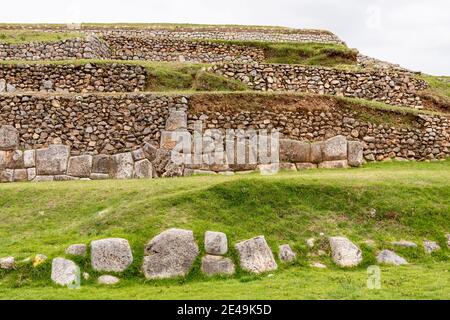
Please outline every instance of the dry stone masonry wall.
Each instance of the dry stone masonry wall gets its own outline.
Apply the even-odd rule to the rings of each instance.
[[[422,102],[417,92],[427,88],[426,82],[412,77],[406,73],[383,71],[362,71],[358,72],[318,67],[294,65],[262,64],[218,64],[209,69],[215,73],[242,81],[251,89],[262,91],[286,91],[305,92],[319,94],[327,94],[381,101],[389,104],[410,106],[418,108],[422,107]]]
[[[77,38],[64,40],[57,42],[39,42],[12,44],[0,43],[0,60],[55,60],[78,59],[100,59],[110,57],[109,48],[105,43],[95,36],[89,35],[83,39]]]
[[[89,63],[80,65],[66,64],[0,64],[0,81],[6,85],[0,87],[0,93],[7,91],[35,91],[58,92],[126,92],[141,91],[145,89],[147,78],[147,73],[144,67],[126,64],[100,64]]]

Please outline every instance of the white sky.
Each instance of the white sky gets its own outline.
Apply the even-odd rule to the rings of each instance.
[[[21,0],[7,1],[3,0],[0,6],[0,22],[60,23],[77,22],[170,22],[187,23],[277,25],[301,28],[313,28],[326,29],[335,33],[351,47],[357,48],[363,53],[416,70],[438,75],[450,75],[450,1],[446,0],[315,0],[225,0],[218,1],[208,0],[85,0]]]

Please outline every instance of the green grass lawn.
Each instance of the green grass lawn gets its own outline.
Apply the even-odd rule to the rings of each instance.
[[[75,243],[88,243],[92,240],[107,237],[125,237],[131,242],[136,262],[121,276],[122,282],[116,287],[101,287],[95,284],[97,274],[90,269],[88,259],[75,259],[83,269],[92,275],[79,291],[55,287],[50,280],[50,261],[36,269],[22,262],[15,271],[0,271],[0,299],[217,299],[442,299],[450,299],[449,251],[446,246],[445,234],[450,232],[450,161],[426,163],[392,163],[372,164],[359,169],[337,170],[322,170],[292,173],[281,173],[275,176],[245,175],[146,180],[1,184],[0,189],[0,257],[12,255],[18,260],[41,253],[50,257],[63,256],[66,246]],[[159,232],[172,227],[192,229],[201,248],[205,230],[215,230],[227,233],[230,243],[230,256],[235,260],[234,242],[263,234],[275,253],[279,244],[289,243],[299,255],[297,261],[288,265],[279,264],[279,270],[271,275],[251,275],[241,270],[231,278],[216,277],[209,279],[201,274],[199,258],[190,274],[184,279],[145,281],[140,272],[144,244]],[[325,240],[318,235],[322,232],[326,235],[345,235],[363,248],[364,262],[355,269],[345,270],[334,267],[329,256],[312,256],[304,241],[310,237],[318,238],[319,247],[326,250]],[[389,242],[401,239],[416,241],[420,246],[416,249],[395,249],[411,263],[400,268],[382,267],[382,290],[368,290],[366,268],[374,263],[376,253],[381,249],[392,248]],[[424,253],[421,244],[423,239],[438,241],[444,250],[429,256]],[[313,260],[329,265],[327,270],[318,270],[308,267]],[[369,239],[376,241],[374,247],[364,243]],[[372,208],[377,210],[375,216],[369,215]]]
[[[0,30],[0,43],[15,44],[35,42],[55,42],[69,39],[78,38],[82,38],[85,36],[80,33],[76,32],[62,32],[58,33],[48,32],[35,31],[13,30]]]

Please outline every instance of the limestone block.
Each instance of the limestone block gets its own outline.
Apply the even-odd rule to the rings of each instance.
[[[113,178],[118,179],[129,179],[133,178],[134,174],[134,162],[131,153],[127,152],[129,153],[124,153],[116,154],[111,157],[112,159],[112,174]]]
[[[277,269],[277,265],[273,256],[273,254],[268,245],[263,235],[254,238],[237,243],[235,247],[239,255],[240,260],[240,264],[243,269],[257,274],[275,270]]]
[[[116,238],[109,238],[93,241],[91,243],[91,258],[92,268],[97,271],[112,272],[123,272],[130,266],[133,261],[133,257],[130,245],[126,239]]]
[[[37,175],[61,175],[65,174],[67,170],[67,166],[70,152],[70,147],[63,145],[50,145],[48,148],[36,150],[36,169]]]
[[[224,255],[227,253],[228,249],[228,242],[226,234],[221,232],[207,231],[206,230],[205,235],[204,244],[206,253],[212,255]]]
[[[0,126],[0,150],[13,150],[18,148],[19,146],[19,134],[17,130],[13,126],[9,125],[4,125]]]
[[[348,160],[347,159],[347,138],[341,135],[338,135],[323,142],[322,149],[322,155],[323,161]],[[297,161],[300,162],[308,162],[306,161]]]
[[[207,255],[202,258],[202,267],[201,265],[202,272],[210,276],[221,274],[227,275],[231,275],[235,273],[235,268],[234,264],[231,259],[225,257],[212,255]]]
[[[91,173],[92,164],[93,158],[91,155],[82,155],[78,156],[74,156],[69,158],[69,160],[67,174],[71,176],[78,177],[89,177]]]

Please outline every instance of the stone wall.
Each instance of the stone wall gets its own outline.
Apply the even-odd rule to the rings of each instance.
[[[320,94],[326,94],[375,100],[394,105],[402,105],[421,108],[422,102],[416,91],[427,89],[427,83],[402,72],[378,71],[349,71],[319,67],[295,65],[260,64],[220,64],[212,66],[209,70],[221,75],[243,81],[250,89],[262,91],[290,91]]]
[[[94,35],[88,35],[83,39],[69,39],[56,42],[43,42],[11,44],[0,43],[0,60],[54,60],[77,59],[101,59],[109,56],[109,49],[106,44]]]
[[[144,67],[135,65],[121,64],[95,64],[90,63],[81,65],[65,64],[0,64],[0,82],[4,83],[0,88],[0,94],[3,90],[8,91],[24,91],[75,92],[126,92],[141,91],[145,89],[147,78],[147,73]]]
[[[119,60],[139,60],[162,61],[184,61],[205,63],[228,62],[240,62],[245,63],[264,60],[264,51],[258,48],[247,46],[232,45],[202,41],[190,41],[168,38],[157,38],[130,36],[107,36],[102,38],[107,42],[111,49],[111,58]]]
[[[182,96],[160,96],[149,94],[112,94],[54,95],[50,96],[37,94],[0,95],[0,125],[12,125],[19,130],[21,147],[26,149],[41,148],[52,143],[61,143],[71,147],[71,155],[77,155],[83,153],[97,154],[102,153],[111,154],[128,151],[137,148],[147,141],[159,142],[160,136],[160,130],[164,129],[166,119],[170,109],[187,108],[187,99]]]

